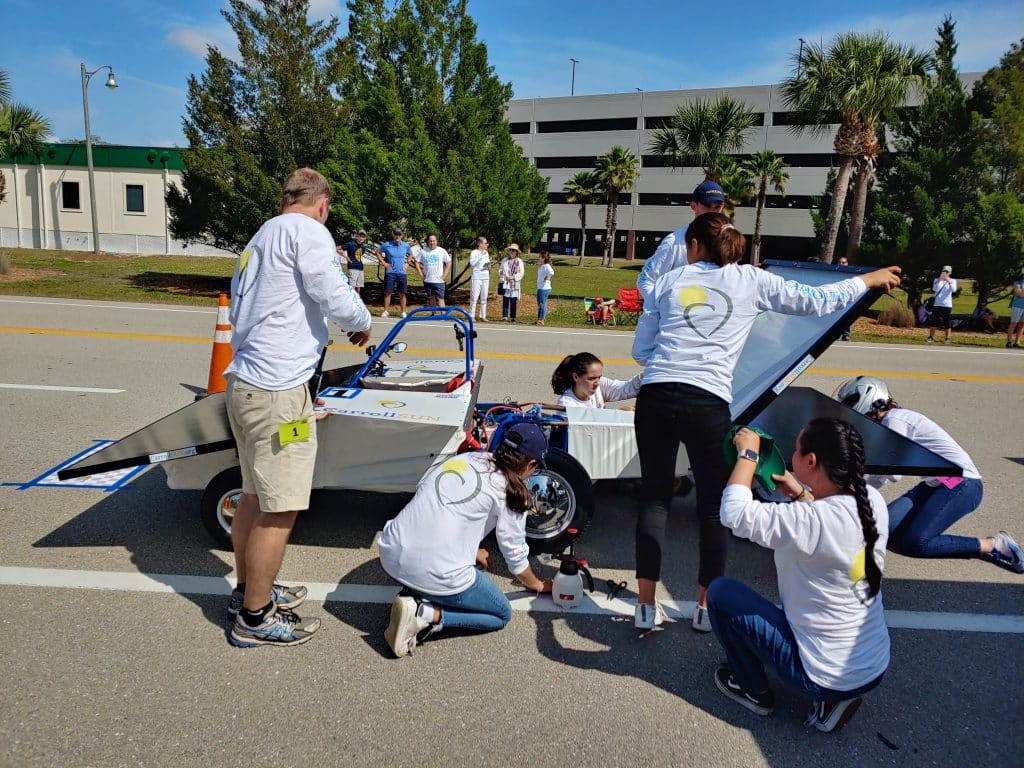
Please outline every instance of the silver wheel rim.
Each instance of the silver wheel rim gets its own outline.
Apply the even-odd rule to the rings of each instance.
[[[225,532],[230,535],[233,518],[237,510],[240,499],[242,493],[241,489],[233,489],[222,494],[217,503],[216,509],[217,519],[219,523]]]
[[[539,471],[526,480],[526,484],[533,497],[536,509],[527,516],[526,531],[530,538],[548,540],[558,537],[571,527],[576,515],[576,497],[571,485],[559,474],[548,469]]]

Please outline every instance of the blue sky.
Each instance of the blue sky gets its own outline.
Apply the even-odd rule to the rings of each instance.
[[[576,94],[760,84],[777,81],[788,74],[799,40],[826,40],[844,30],[883,31],[904,42],[930,48],[936,26],[947,12],[957,21],[960,71],[981,71],[997,63],[1010,44],[1024,37],[1024,14],[1019,1],[893,2],[862,0],[842,6],[818,1],[705,3],[655,0],[470,0],[470,8],[499,77],[512,83],[517,98],[569,95],[572,57],[577,59]],[[93,133],[112,143],[142,145],[183,145],[181,125],[187,77],[203,72],[205,45],[213,44],[230,53],[234,36],[220,14],[221,0],[59,0],[41,6],[36,0],[0,0],[0,18],[4,19],[0,66],[10,74],[15,97],[50,116],[57,139],[80,139],[84,136],[79,65],[113,64],[121,86],[113,93],[102,87],[103,79],[94,79],[89,89]],[[343,0],[311,0],[312,16],[345,15]],[[46,9],[46,23],[38,21],[41,7]]]

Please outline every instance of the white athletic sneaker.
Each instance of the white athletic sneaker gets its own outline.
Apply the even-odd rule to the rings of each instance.
[[[402,318],[406,318],[407,316],[407,312],[402,312],[400,316]]]
[[[387,318],[389,317],[389,313],[387,311],[383,311],[380,313],[380,317],[383,318]]]
[[[665,621],[665,614],[660,604],[656,603],[653,605],[641,603],[637,603],[635,607],[635,615],[634,622],[635,628],[642,630],[650,630],[657,626],[661,626]]]
[[[712,631],[710,619],[706,606],[700,606],[699,604],[695,606],[692,619],[692,628],[696,631],[706,633]]]
[[[417,614],[418,605],[413,597],[397,595],[392,602],[389,623],[385,631],[385,638],[389,646],[397,657],[403,657],[411,654],[416,646],[416,636],[424,627]]]

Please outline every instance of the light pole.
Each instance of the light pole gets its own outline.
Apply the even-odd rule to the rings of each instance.
[[[797,67],[797,77],[799,78],[802,73],[802,69],[803,53],[805,45],[805,41],[802,37],[798,38],[799,42],[799,47]]]
[[[90,200],[94,253],[100,254],[96,199],[92,150],[91,133],[87,89],[88,83],[93,75],[105,69],[110,70],[105,86],[112,90],[118,87],[113,68],[109,65],[104,65],[89,72],[83,62],[81,68],[83,106],[86,141],[86,147]]]
[[[571,95],[574,95],[574,91],[575,69],[576,65],[580,61],[574,58],[569,58],[572,63]]]

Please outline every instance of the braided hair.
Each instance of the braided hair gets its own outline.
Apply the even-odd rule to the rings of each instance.
[[[801,454],[814,453],[829,479],[843,492],[853,495],[862,527],[865,543],[865,574],[868,585],[868,597],[874,597],[880,590],[882,572],[875,559],[874,552],[879,534],[871,505],[868,497],[865,476],[865,453],[862,437],[854,426],[842,420],[833,418],[816,418],[804,427],[799,437],[799,447]]]

